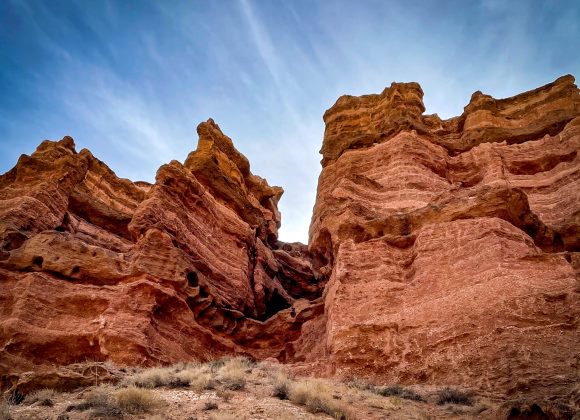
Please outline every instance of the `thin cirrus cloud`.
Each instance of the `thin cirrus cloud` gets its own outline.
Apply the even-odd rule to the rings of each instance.
[[[461,113],[472,92],[478,89],[501,98],[547,83],[566,73],[580,73],[580,2],[540,0],[488,1],[347,1],[305,0],[144,1],[99,0],[94,2],[5,0],[0,9],[0,173],[12,168],[20,153],[31,153],[41,140],[74,136],[78,148],[88,148],[123,178],[153,181],[158,166],[173,159],[182,161],[196,146],[195,125],[212,117],[251,162],[253,172],[286,189],[280,204],[282,218],[281,240],[306,242],[320,168],[318,155],[324,131],[322,115],[343,93],[356,95],[380,92],[393,81],[418,81],[424,89],[427,111],[447,118]]]

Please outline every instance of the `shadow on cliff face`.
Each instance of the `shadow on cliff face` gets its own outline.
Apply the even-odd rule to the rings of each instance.
[[[22,155],[14,169],[0,177],[0,349],[0,371],[3,387],[22,388],[33,382],[25,373],[33,370],[43,384],[65,380],[51,367],[91,359],[135,366],[167,365],[180,361],[208,360],[226,354],[245,354],[254,358],[296,362],[309,374],[344,375],[408,382],[463,383],[500,392],[521,391],[529,384],[561,390],[569,385],[577,328],[578,302],[576,278],[579,269],[578,198],[580,97],[571,75],[531,92],[498,101],[477,91],[461,116],[444,121],[435,115],[425,115],[420,85],[395,83],[378,95],[343,96],[325,115],[322,169],[310,232],[310,246],[277,242],[281,218],[277,205],[284,190],[251,173],[249,163],[212,119],[198,126],[199,144],[183,163],[173,161],[159,168],[154,185],[121,179],[87,150],[77,153],[72,138],[43,142],[31,156]],[[514,415],[549,416],[543,405],[512,409]],[[81,383],[87,375],[72,367],[67,374]]]

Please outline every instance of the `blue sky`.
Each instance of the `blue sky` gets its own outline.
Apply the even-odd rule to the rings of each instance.
[[[158,166],[173,159],[182,161],[197,146],[196,124],[212,117],[250,161],[253,172],[286,189],[279,206],[282,212],[281,240],[306,242],[320,165],[320,150],[324,129],[322,114],[343,94],[377,93],[394,81],[417,81],[423,86],[427,111],[446,118],[460,114],[476,89],[503,98],[547,83],[566,73],[580,76],[580,1],[542,1],[526,0],[460,1],[206,0],[175,1],[53,0],[1,0],[0,5],[0,173],[9,170],[22,152],[30,154],[42,140],[74,136],[78,149],[88,148],[122,177],[153,182]]]

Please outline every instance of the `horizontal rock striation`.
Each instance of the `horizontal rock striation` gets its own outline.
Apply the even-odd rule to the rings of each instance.
[[[343,96],[324,115],[326,129],[321,153],[324,157],[307,245],[277,241],[281,217],[277,205],[284,190],[251,173],[249,162],[211,119],[198,126],[199,144],[183,163],[173,161],[159,168],[154,184],[122,180],[87,150],[76,151],[72,138],[42,142],[31,156],[22,155],[14,168],[0,177],[0,388],[25,391],[37,387],[71,387],[92,383],[96,374],[105,381],[116,373],[111,364],[141,366],[207,359],[226,354],[243,354],[260,359],[273,358],[291,364],[296,372],[368,379],[373,382],[464,386],[500,396],[541,395],[578,403],[577,376],[580,358],[580,95],[572,76],[565,76],[546,86],[503,100],[476,92],[461,116],[445,120],[425,113],[422,88],[416,83],[394,83],[379,95]]]
[[[540,88],[501,101],[476,91],[461,116],[442,121],[437,115],[423,115],[422,89],[415,83],[394,83],[379,95],[343,96],[325,114],[326,129],[322,150],[323,164],[311,226],[309,248],[315,259],[324,263],[331,276],[324,292],[325,315],[303,327],[325,337],[324,342],[303,356],[307,362],[328,358],[327,372],[345,377],[363,376],[392,383],[431,383],[468,386],[503,395],[523,392],[568,393],[577,378],[580,343],[580,252],[580,95],[571,75]]]
[[[15,167],[0,178],[0,372],[3,388],[35,385],[24,373],[33,369],[45,383],[50,383],[52,366],[82,366],[68,375],[70,382],[78,385],[83,363],[111,361],[120,365],[143,365],[205,359],[228,353],[238,353],[260,358],[274,357],[285,361],[287,344],[298,338],[302,323],[323,313],[320,298],[324,284],[311,261],[306,246],[277,242],[280,215],[276,206],[283,191],[251,173],[249,164],[212,120],[198,126],[199,144],[183,164],[173,161],[157,170],[155,185],[121,179],[87,150],[76,153],[73,140],[68,136],[58,142],[44,141],[31,156],[22,156]]]

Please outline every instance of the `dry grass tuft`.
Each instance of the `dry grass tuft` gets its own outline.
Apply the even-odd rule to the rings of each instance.
[[[135,387],[134,386],[123,389],[117,391],[115,396],[117,404],[122,411],[133,414],[144,413],[149,412],[161,406],[161,401],[151,390]]]
[[[447,387],[439,391],[437,395],[437,405],[451,404],[468,405],[472,405],[473,401],[472,396],[468,393],[455,389]]]
[[[214,362],[205,364],[190,364],[180,363],[170,367],[159,367],[142,370],[125,379],[122,384],[124,386],[133,386],[150,389],[161,387],[178,388],[185,387],[189,387],[198,392],[208,389],[214,389],[215,385],[214,376],[216,364]],[[226,366],[225,362],[221,366]]]
[[[108,385],[102,385],[92,389],[85,393],[83,402],[77,404],[69,405],[65,411],[79,411],[92,410],[91,417],[122,417],[122,411],[118,406],[114,397],[115,387]]]
[[[216,390],[216,395],[225,402],[229,402],[233,397],[234,395],[235,394],[230,391],[225,389],[220,389]]]
[[[176,378],[182,383],[186,383],[189,387],[198,392],[208,389],[214,389],[214,382],[212,374],[209,367],[201,365],[199,366],[195,366],[189,367],[175,374]]]
[[[357,378],[353,378],[345,382],[345,384],[348,388],[357,389],[363,391],[373,391],[374,387],[373,385],[369,384],[369,383]]]
[[[203,410],[208,411],[213,410],[217,410],[218,408],[218,404],[212,401],[209,401],[205,403]]]
[[[102,385],[88,391],[85,395],[82,403],[69,406],[66,411],[83,411],[91,409],[91,417],[122,417],[124,413],[135,414],[151,412],[162,405],[162,401],[151,390],[132,386],[117,390],[113,387],[109,385]]]
[[[34,392],[30,394],[25,397],[25,403],[32,404],[38,402],[42,406],[48,406],[50,407],[54,405],[54,399],[57,397],[58,393],[51,389],[42,389]]]
[[[354,415],[346,405],[332,398],[331,389],[320,381],[312,380],[304,380],[306,381],[291,382],[289,398],[293,403],[305,406],[307,410],[313,413],[325,413],[338,420],[344,420],[355,419]]]
[[[277,372],[279,373],[274,377],[274,387],[272,396],[273,396],[281,400],[288,400],[290,396],[290,390],[292,382],[286,375],[281,372]]]
[[[399,385],[395,385],[393,386],[379,387],[372,389],[372,392],[382,396],[397,397],[404,399],[420,402],[425,402],[424,398],[419,394],[411,389],[403,387]]]
[[[94,407],[110,405],[112,402],[112,396],[115,391],[115,387],[108,385],[102,385],[92,389],[85,393],[84,398],[89,407]]]
[[[161,367],[146,369],[139,372],[125,379],[124,385],[141,387],[150,389],[165,386],[174,388],[181,387],[185,387],[189,386],[189,382],[181,378],[178,374],[180,367]]]
[[[224,364],[219,368],[218,375],[218,379],[224,386],[226,388],[230,390],[240,390],[244,388],[246,384],[246,377],[249,372],[250,374],[253,367],[253,363],[249,359],[241,357],[236,357],[234,358],[224,360]]]

